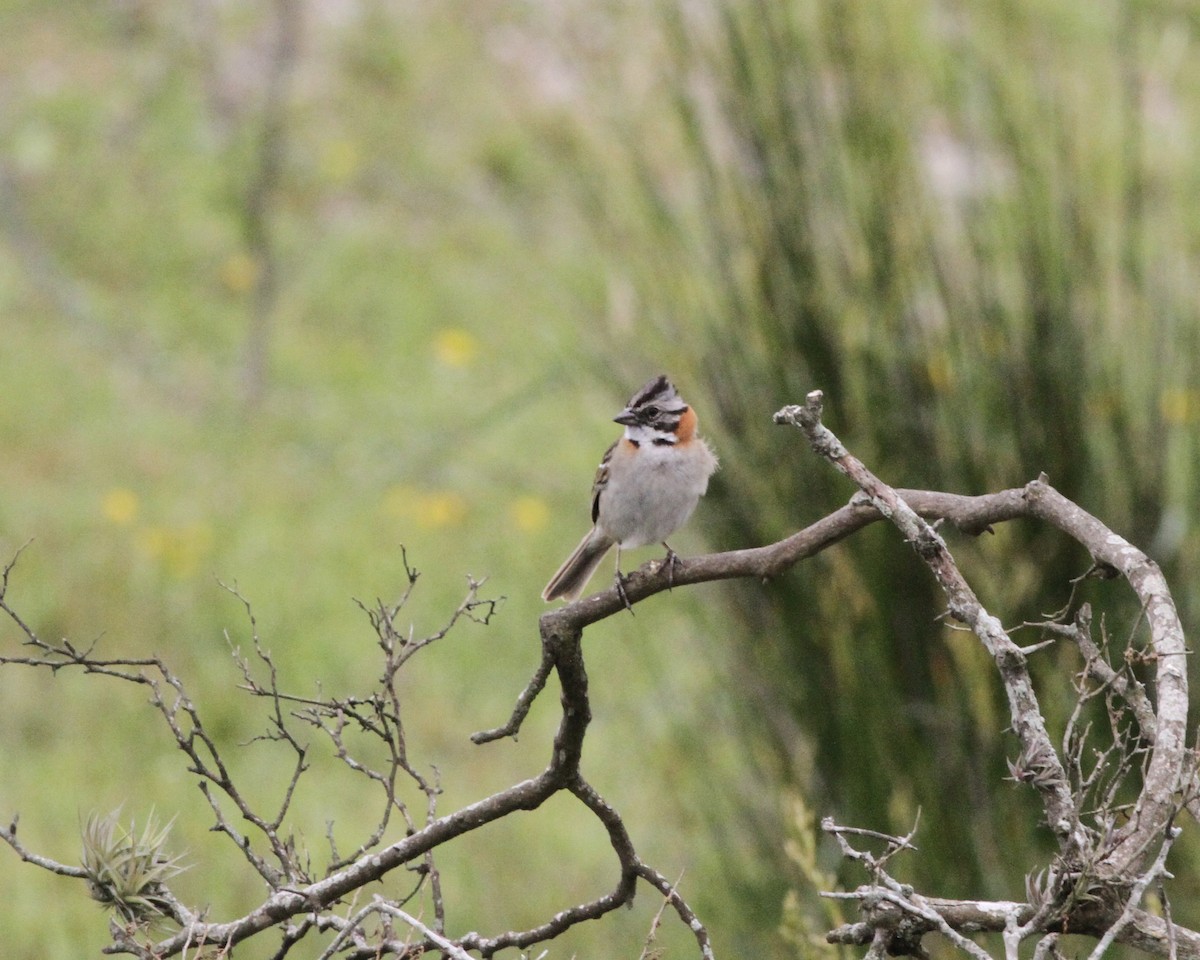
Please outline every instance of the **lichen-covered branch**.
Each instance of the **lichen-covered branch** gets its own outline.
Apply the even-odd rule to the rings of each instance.
[[[882,515],[892,521],[929,568],[946,594],[950,615],[972,629],[997,664],[1008,699],[1012,727],[1021,744],[1023,767],[1033,772],[1031,780],[1042,795],[1047,821],[1057,837],[1063,854],[1074,859],[1090,843],[1078,815],[1066,771],[1050,739],[1028,668],[1027,658],[996,617],[987,611],[958,569],[941,535],[896,492],[873,475],[821,422],[822,398],[819,391],[813,392],[804,406],[785,408],[775,415],[777,422],[788,422],[802,429],[814,450],[855,482],[873,507]]]
[[[858,893],[867,902],[889,904],[919,917],[963,951],[978,958],[979,946],[962,938],[962,929],[992,929],[1004,933],[1006,957],[1016,960],[1021,940],[1068,930],[1098,937],[1091,960],[1099,960],[1113,942],[1126,942],[1168,956],[1196,956],[1195,935],[1167,925],[1169,937],[1145,937],[1148,916],[1140,904],[1148,888],[1166,875],[1166,857],[1179,831],[1172,823],[1180,810],[1195,799],[1195,772],[1185,747],[1187,715],[1186,652],[1181,625],[1164,578],[1147,556],[1038,478],[1021,491],[1020,501],[1006,497],[1000,509],[1046,521],[1074,538],[1088,550],[1096,566],[1123,574],[1141,602],[1150,634],[1150,655],[1156,665],[1156,702],[1152,703],[1141,683],[1110,666],[1090,636],[1090,613],[1082,607],[1070,627],[1055,621],[1044,626],[1074,639],[1086,661],[1078,690],[1079,707],[1096,695],[1107,694],[1112,743],[1095,752],[1087,772],[1083,760],[1086,733],[1078,729],[1078,707],[1066,727],[1062,757],[1051,742],[1027,666],[1028,655],[1044,644],[1022,649],[984,608],[958,568],[943,538],[906,500],[906,496],[881,482],[821,422],[823,396],[815,390],[802,406],[787,407],[776,414],[776,421],[801,428],[814,450],[855,482],[872,508],[895,524],[944,589],[950,614],[973,630],[994,660],[1009,701],[1011,725],[1022,750],[1013,775],[1040,791],[1048,824],[1059,840],[1059,855],[1047,871],[1029,881],[1030,901],[994,908],[991,923],[953,917],[957,910],[976,911],[979,905],[947,901],[930,915],[927,898],[899,886],[873,863],[873,883]],[[876,912],[855,935],[875,952],[883,928],[890,953],[915,953],[921,931],[901,930],[889,915]],[[1119,826],[1116,796],[1140,765],[1143,737],[1151,752],[1137,799]],[[1126,713],[1140,726],[1140,738],[1121,723]],[[1044,941],[1036,953],[1054,953],[1056,941]],[[1089,688],[1087,678],[1099,679],[1100,687]]]

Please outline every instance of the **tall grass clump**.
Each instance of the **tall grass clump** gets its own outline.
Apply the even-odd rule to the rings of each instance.
[[[642,197],[641,205],[610,228],[620,241],[615,270],[640,291],[636,342],[655,345],[706,389],[724,466],[703,514],[723,547],[768,541],[840,504],[850,489],[770,425],[770,412],[820,386],[837,431],[876,472],[895,485],[976,493],[1023,484],[1044,470],[1057,487],[1150,551],[1171,575],[1192,565],[1200,548],[1194,528],[1200,388],[1195,362],[1200,334],[1200,169],[1190,148],[1200,127],[1200,70],[1194,17],[1184,5],[923,0],[715,0],[662,6],[663,99],[673,119],[627,125],[616,173]],[[939,886],[997,896],[1019,892],[1018,854],[1039,842],[1023,825],[1036,820],[1018,787],[1003,793],[1006,709],[981,651],[939,622],[943,600],[906,545],[879,528],[766,590],[738,590],[737,671],[754,735],[775,745],[776,771],[846,818],[903,833],[923,810],[919,872]],[[1061,607],[1088,560],[1046,533],[1002,530],[980,547],[960,543],[985,602],[1015,623]],[[1177,577],[1185,622],[1195,623],[1196,587]],[[1078,669],[1065,651],[1044,655],[1045,675]],[[1127,631],[1136,611],[1112,610],[1112,629]],[[1047,692],[1050,714],[1070,707]]]

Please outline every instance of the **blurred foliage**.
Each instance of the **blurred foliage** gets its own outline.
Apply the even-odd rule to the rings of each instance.
[[[531,715],[520,742],[473,747],[467,735],[503,721],[537,660],[541,586],[586,528],[591,473],[616,429],[609,419],[659,360],[623,379],[581,347],[581,332],[605,324],[602,260],[576,206],[569,176],[545,145],[573,137],[553,76],[526,75],[556,39],[560,10],[447,3],[60,3],[4,0],[0,22],[0,559],[32,540],[13,573],[11,601],[40,633],[129,653],[157,650],[180,676],[254,798],[272,804],[291,767],[263,741],[264,707],[241,695],[230,649],[250,643],[244,612],[218,578],[248,597],[286,689],[340,694],[369,687],[379,670],[371,629],[352,598],[393,600],[406,584],[400,545],[423,574],[409,610],[417,635],[439,629],[474,574],[506,602],[489,629],[468,625],[438,643],[408,679],[410,757],[441,771],[443,813],[542,770],[556,719],[552,696]],[[718,673],[705,668],[702,633],[688,606],[708,601],[698,592],[665,598],[588,634],[596,720],[589,744],[589,777],[624,816],[643,856],[683,884],[721,942],[756,934],[721,882],[722,863],[700,829],[718,783],[752,783]],[[120,808],[141,824],[153,808],[175,818],[172,837],[194,868],[177,880],[180,898],[226,918],[256,902],[262,885],[209,828],[212,816],[169,739],[137,696],[96,678],[0,670],[0,817],[19,811],[26,845],[75,863],[88,810]],[[605,833],[566,802],[452,845],[441,859],[450,924],[457,930],[525,928],[618,882]],[[6,957],[89,956],[106,942],[106,922],[83,890],[7,857],[0,876]],[[294,807],[296,833],[322,863],[328,821],[345,850],[377,822],[376,797],[314,744],[314,772]],[[563,938],[549,956],[637,954],[660,903],[644,894],[634,908]],[[280,16],[293,18],[294,61],[279,71]],[[272,108],[264,94],[272,70],[287,77],[287,96]],[[656,941],[673,952],[692,935],[668,921]],[[723,795],[729,836],[741,835],[733,789]],[[252,363],[252,335],[266,336],[266,365]],[[238,953],[268,957],[277,944],[263,942]],[[264,153],[273,151],[278,174],[264,179]],[[247,209],[257,190],[263,207],[253,223]]]
[[[840,0],[482,4],[398,0],[70,4],[0,0],[0,558],[34,537],[15,573],[14,601],[43,634],[161,652],[191,682],[224,746],[252,740],[263,720],[237,695],[228,646],[248,639],[241,609],[214,580],[236,581],[288,682],[350,690],[374,677],[370,631],[349,598],[394,595],[405,582],[399,544],[425,573],[411,608],[418,633],[437,629],[472,573],[508,599],[494,626],[446,637],[411,679],[413,754],[441,767],[446,811],[541,768],[554,711],[535,712],[520,743],[473,749],[465,736],[504,717],[536,657],[537,590],[586,525],[588,479],[630,387],[665,369],[695,403],[724,463],[699,514],[715,547],[771,541],[843,502],[851,491],[768,417],[816,386],[826,390],[829,424],[888,483],[980,492],[1021,484],[1039,473],[1164,563],[1188,627],[1196,620],[1196,493],[1200,105],[1195,6],[1182,2]],[[588,635],[596,718],[589,742],[589,775],[625,816],[643,857],[675,876],[714,933],[719,955],[792,956],[819,927],[810,894],[835,868],[831,849],[813,838],[811,812],[902,834],[924,810],[911,879],[947,894],[1016,896],[1037,835],[1032,797],[1004,783],[1005,711],[990,663],[970,638],[936,624],[940,598],[906,546],[879,526],[772,585],[676,592]],[[0,813],[20,809],[26,844],[70,860],[83,809],[166,810],[193,866],[179,890],[228,916],[260,892],[209,833],[205,808],[148,712],[91,678],[39,677],[0,672]],[[444,851],[450,923],[463,929],[525,926],[616,881],[604,836],[581,835],[572,809],[555,806]],[[1008,525],[979,543],[952,542],[985,603],[1011,625],[1058,607],[1087,560],[1048,531]],[[106,937],[92,905],[37,870],[0,869],[11,957],[95,953]],[[374,822],[356,781],[331,763],[297,809],[298,827],[320,851],[328,818],[349,836]],[[554,945],[550,956],[632,956],[659,906],[645,895],[635,908]],[[1050,720],[1062,720],[1073,657],[1065,650],[1039,660]],[[253,743],[243,761],[266,795],[287,766]],[[667,921],[655,945],[673,957],[695,948]],[[1097,595],[1120,642],[1132,612]]]
[[[819,387],[826,392],[828,423],[877,474],[894,485],[978,493],[1020,485],[1044,470],[1057,487],[1163,563],[1189,629],[1200,611],[1192,570],[1197,559],[1197,340],[1200,335],[1200,172],[1194,150],[1200,130],[1200,63],[1194,3],[1132,3],[1102,7],[1066,0],[1034,3],[721,0],[661,6],[661,92],[676,108],[672,125],[654,107],[621,115],[622,157],[602,165],[607,192],[641,197],[608,232],[641,323],[630,339],[664,345],[708,392],[724,468],[703,515],[720,546],[773,540],[846,500],[845,482],[769,424],[769,413]],[[941,625],[942,599],[909,548],[882,526],[819,558],[764,592],[749,584],[730,591],[742,614],[734,669],[746,720],[777,745],[778,771],[844,821],[904,833],[919,806],[925,813],[913,880],[941,892],[1018,896],[1022,871],[1046,844],[1032,796],[1003,780],[1007,709],[987,658],[970,637]],[[985,603],[1012,627],[1062,606],[1088,559],[1053,532],[1021,524],[974,543],[952,543]],[[1078,658],[1062,649],[1038,662],[1048,720],[1062,728]],[[1138,615],[1113,589],[1092,591],[1120,650]],[[1194,892],[1198,877],[1189,871],[1180,888]]]
[[[844,960],[853,955],[851,948],[829,944],[825,937],[827,932],[848,923],[840,901],[833,899],[821,899],[820,894],[838,889],[836,877],[823,866],[819,840],[821,835],[816,816],[800,793],[789,796],[787,834],[784,851],[796,872],[798,886],[789,891],[784,901],[781,932],[799,960]]]

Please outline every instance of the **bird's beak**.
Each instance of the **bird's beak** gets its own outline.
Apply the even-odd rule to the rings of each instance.
[[[637,423],[637,417],[629,408],[625,408],[620,414],[613,418],[614,422],[624,425],[633,425]]]

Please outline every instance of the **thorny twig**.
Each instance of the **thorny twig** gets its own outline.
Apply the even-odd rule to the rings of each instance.
[[[637,960],[652,960],[651,949],[657,938],[657,933],[661,926],[664,914],[670,902],[670,896],[665,896],[653,918],[641,952]],[[677,890],[682,880],[682,872],[672,886],[672,891]]]
[[[296,695],[282,690],[274,658],[261,639],[252,609],[236,587],[226,587],[243,605],[250,627],[251,657],[233,650],[245,691],[268,702],[268,729],[251,741],[284,745],[294,756],[292,772],[273,814],[264,816],[248,803],[180,680],[160,658],[101,658],[92,647],[81,651],[68,642],[45,644],[6,604],[11,562],[0,580],[0,607],[22,632],[30,654],[0,657],[0,663],[52,669],[75,668],[151,688],[151,704],[170,728],[216,818],[214,829],[230,838],[268,886],[269,896],[245,916],[218,924],[188,910],[166,890],[162,897],[181,930],[153,943],[140,928],[113,928],[113,943],[105,950],[155,960],[210,944],[221,953],[264,930],[279,925],[282,938],[276,957],[282,958],[313,931],[331,931],[350,957],[373,957],[388,953],[414,958],[431,952],[461,958],[473,953],[485,958],[509,947],[526,948],[631,902],[638,879],[655,886],[693,932],[702,958],[713,958],[706,929],[671,884],[638,857],[620,816],[578,773],[583,739],[590,717],[579,631],[564,630],[552,614],[542,625],[549,672],[557,672],[563,687],[563,715],[549,766],[541,774],[447,815],[438,815],[439,777],[435,766],[426,775],[409,761],[398,681],[399,670],[416,652],[441,639],[464,619],[486,625],[496,613],[499,600],[479,598],[480,581],[469,579],[466,596],[440,629],[421,637],[399,625],[398,616],[418,577],[405,559],[409,582],[399,603],[366,608],[384,663],[378,687],[367,696]],[[520,810],[532,810],[563,789],[576,796],[607,829],[620,866],[620,880],[612,891],[562,911],[531,930],[449,936],[434,850],[448,840]],[[349,856],[339,856],[329,827],[332,857],[322,878],[315,878],[305,853],[283,828],[313,749],[296,734],[297,722],[321,732],[342,764],[382,788],[384,803],[379,825]],[[415,889],[402,898],[379,898],[342,918],[336,911],[345,899],[402,865],[417,870]],[[25,849],[16,837],[16,819],[0,834],[26,861],[83,880],[85,871],[55,863]],[[386,746],[384,764],[372,764],[356,753],[349,736],[353,732]],[[420,817],[400,798],[399,778],[408,778],[426,798]],[[261,853],[224,810],[230,802],[267,848]],[[424,887],[433,919],[427,923],[404,906]],[[395,813],[404,819],[405,837],[382,846],[388,818]],[[409,939],[397,939],[390,929],[393,918],[407,925]],[[366,933],[362,922],[371,915],[381,920],[379,931]]]

